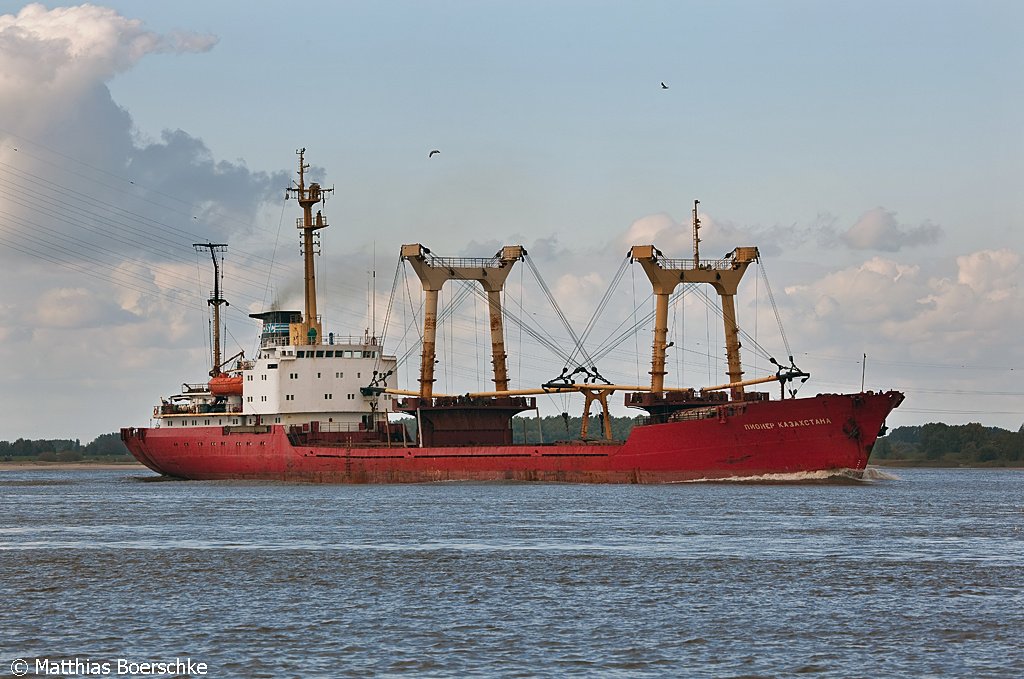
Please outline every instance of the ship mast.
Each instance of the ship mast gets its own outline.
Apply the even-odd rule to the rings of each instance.
[[[296,151],[299,157],[298,170],[299,179],[297,185],[286,189],[286,198],[293,193],[303,210],[303,217],[297,220],[297,228],[302,231],[302,250],[304,258],[304,323],[307,335],[302,339],[305,344],[321,344],[322,330],[317,310],[315,271],[313,256],[315,247],[319,246],[319,242],[315,239],[315,232],[328,226],[319,209],[314,218],[312,210],[315,205],[326,198],[325,194],[334,190],[321,188],[320,184],[313,182],[306,186],[305,179],[305,172],[310,166],[304,162],[305,147]]]
[[[700,201],[695,199],[692,214],[694,264],[694,268],[700,268],[699,244],[700,240],[699,236],[700,222],[698,215],[698,206]]]
[[[220,296],[220,272],[219,261],[217,257],[218,252],[226,252],[227,244],[201,243],[195,243],[194,248],[198,253],[202,249],[209,249],[214,268],[214,289],[211,296],[208,300],[208,304],[214,308],[213,325],[212,357],[213,361],[210,376],[215,377],[221,373],[220,306],[221,305],[229,306],[228,302]]]

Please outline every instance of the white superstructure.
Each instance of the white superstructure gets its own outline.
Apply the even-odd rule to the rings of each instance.
[[[241,360],[235,369],[207,384],[183,385],[182,393],[164,401],[153,411],[158,426],[174,427],[208,426],[302,425],[317,421],[321,431],[362,431],[375,429],[391,408],[391,396],[369,387],[393,386],[396,357],[384,355],[376,337],[367,334],[361,337],[342,337],[329,334],[326,343],[299,344],[309,327],[300,321],[300,311],[272,311],[252,316],[263,322],[260,352],[254,361]]]
[[[390,394],[363,393],[370,386],[383,386],[386,375],[394,375],[396,357],[384,355],[376,337],[336,337],[330,334],[324,344],[294,344],[296,324],[285,321],[286,314],[298,317],[298,312],[268,312],[254,315],[265,323],[259,356],[250,369],[243,371],[242,415],[258,418],[261,424],[302,424],[318,420],[322,430],[340,430],[373,429],[376,422],[385,420],[383,411],[390,410]]]

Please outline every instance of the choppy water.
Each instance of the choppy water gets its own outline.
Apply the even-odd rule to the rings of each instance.
[[[161,663],[179,658],[206,663],[211,677],[476,676],[521,677],[766,676],[1024,676],[1024,471],[901,470],[866,483],[793,484],[733,483],[637,486],[436,484],[403,486],[331,486],[201,482],[141,482],[142,471],[0,471],[0,676],[8,676],[14,659],[27,659],[30,676],[36,676],[36,659],[105,662],[116,677],[118,660]]]

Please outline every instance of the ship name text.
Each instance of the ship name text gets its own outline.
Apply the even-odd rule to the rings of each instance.
[[[743,425],[745,430],[772,430],[776,428],[788,428],[814,426],[831,424],[830,418],[813,418],[800,420],[771,422],[747,424]]]

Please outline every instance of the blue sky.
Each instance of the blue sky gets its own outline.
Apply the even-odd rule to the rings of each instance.
[[[154,56],[111,82],[116,99],[122,91],[137,124],[152,134],[177,126],[203,139],[219,158],[244,158],[252,168],[276,167],[270,150],[254,140],[278,138],[286,127],[303,129],[325,155],[355,158],[334,171],[352,182],[370,172],[420,184],[408,154],[431,145],[443,148],[451,162],[512,165],[528,176],[559,176],[558,195],[577,191],[576,210],[593,204],[595,184],[607,202],[599,207],[630,217],[634,209],[688,204],[690,192],[733,207],[735,218],[746,223],[807,218],[808,207],[855,219],[866,207],[891,206],[912,223],[952,214],[961,224],[985,216],[1022,216],[1011,195],[1023,166],[1012,65],[1021,65],[1020,9],[1011,3],[822,3],[818,2],[632,3],[386,3],[312,3],[300,17],[260,3],[241,12],[233,4],[166,4],[152,20],[155,29],[188,28],[218,35],[218,46],[205,55]],[[126,16],[148,10],[143,3],[126,3]]]
[[[80,190],[152,223],[133,245],[124,237],[91,233],[94,254],[48,260],[11,234],[32,229],[12,215],[40,209],[0,186],[4,300],[0,304],[4,361],[14,364],[2,406],[20,415],[0,426],[0,438],[94,435],[147,422],[151,401],[204,374],[203,270],[192,253],[173,254],[197,236],[229,241],[227,295],[234,274],[238,312],[228,320],[236,344],[249,348],[254,329],[244,312],[261,310],[269,287],[285,303],[295,291],[294,234],[281,232],[296,217],[280,202],[300,146],[335,191],[321,264],[328,320],[358,333],[366,323],[366,279],[373,260],[389,286],[399,244],[420,241],[442,254],[490,254],[502,243],[523,243],[572,316],[584,326],[633,238],[647,238],[674,256],[688,256],[690,208],[697,197],[705,211],[706,253],[758,244],[800,366],[814,373],[808,392],[858,389],[862,354],[869,354],[868,387],[905,389],[910,397],[889,424],[975,421],[1016,429],[1024,420],[1024,355],[1016,339],[1023,330],[1024,134],[1021,129],[1024,5],[1013,2],[312,2],[293,10],[267,3],[187,2],[116,2],[84,7],[47,3],[37,11],[0,1],[0,180],[44,176],[67,197]],[[470,329],[452,327],[452,353],[476,354]],[[26,406],[22,394],[49,393],[59,416]],[[58,233],[81,235],[82,223],[50,216]],[[131,270],[130,285],[82,272]],[[77,361],[48,361],[48,350],[69,344]],[[538,362],[518,386],[533,386],[549,369]],[[622,318],[636,300],[624,293],[612,308]],[[760,333],[775,323],[750,306]],[[188,232],[157,247],[144,244],[171,236],[170,227]],[[646,334],[632,353],[650,355]],[[453,371],[450,388],[470,378]]]

